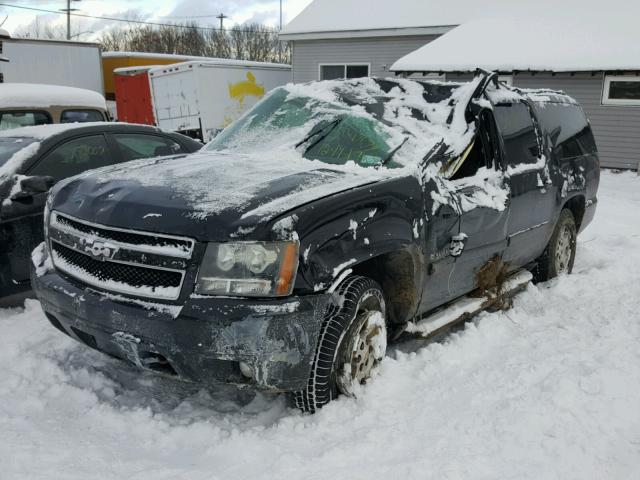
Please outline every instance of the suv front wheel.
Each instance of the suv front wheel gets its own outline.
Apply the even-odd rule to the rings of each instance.
[[[385,303],[380,285],[370,278],[358,276],[349,276],[339,287],[336,292],[338,301],[330,307],[324,319],[308,383],[305,389],[291,394],[294,405],[303,411],[313,413],[339,395],[356,396],[360,386],[369,380],[373,371],[386,355],[387,337]]]

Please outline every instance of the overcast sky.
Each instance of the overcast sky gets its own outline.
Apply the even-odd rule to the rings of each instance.
[[[225,20],[225,26],[253,21],[277,26],[279,21],[279,0],[81,0],[72,2],[72,7],[79,9],[78,13],[121,18],[141,17],[145,20],[159,22],[181,22],[191,20],[197,21],[202,24],[218,24],[219,20],[214,17],[222,12],[231,18]],[[8,16],[3,28],[12,33],[21,27],[29,24],[39,17],[39,22],[52,22],[65,25],[66,19],[65,15],[48,14],[8,7],[0,7],[1,20]],[[50,10],[58,10],[66,7],[66,0],[6,0],[7,4]],[[310,0],[283,0],[283,24],[294,17],[312,1]],[[96,21],[72,17],[75,32],[88,30],[99,31],[113,22]],[[88,40],[91,34],[86,34],[80,38]]]

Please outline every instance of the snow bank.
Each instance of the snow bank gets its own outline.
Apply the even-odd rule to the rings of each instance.
[[[603,174],[598,213],[594,222],[580,237],[574,275],[532,287],[519,296],[510,312],[485,314],[439,343],[407,342],[390,351],[377,375],[357,400],[342,398],[311,417],[286,408],[282,397],[251,394],[224,387],[207,390],[137,371],[68,338],[49,326],[36,302],[30,301],[25,310],[0,310],[0,364],[0,466],[3,480],[60,478],[69,479],[255,479],[291,478],[368,480],[372,478],[503,479],[640,479],[640,322],[640,268],[640,190],[640,179],[633,174]]]
[[[106,110],[106,102],[104,97],[98,93],[93,91],[79,88],[53,85],[37,84],[3,83],[0,86],[0,108],[47,108],[55,106],[69,106],[100,109]]]

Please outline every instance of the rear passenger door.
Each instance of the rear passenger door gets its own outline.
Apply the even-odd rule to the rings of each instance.
[[[538,257],[546,246],[555,196],[550,187],[547,158],[543,149],[542,135],[535,117],[529,104],[521,101],[513,103],[501,103],[494,106],[494,112],[503,143],[504,156],[506,163],[506,174],[510,190],[510,205],[507,229],[508,243],[503,259],[514,267],[523,266]]]
[[[157,135],[137,133],[112,133],[110,136],[121,155],[120,156],[124,162],[138,159],[178,154],[183,153],[188,153],[181,144],[168,137]]]

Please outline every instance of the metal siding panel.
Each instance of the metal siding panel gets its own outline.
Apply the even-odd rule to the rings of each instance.
[[[422,36],[366,38],[319,40],[301,40],[293,41],[292,61],[293,65],[293,78],[295,83],[302,83],[319,79],[319,65],[325,63],[371,63],[370,75],[382,77],[395,76],[387,70],[396,60],[437,38],[437,35],[422,35]]]
[[[542,73],[533,75],[523,73],[514,76],[514,86],[528,88],[549,88],[563,91],[572,96],[581,103],[585,112],[591,123],[598,147],[602,166],[612,168],[637,168],[640,160],[640,107],[601,105],[603,74],[599,73],[593,75],[589,73],[569,74],[556,74]]]

